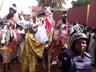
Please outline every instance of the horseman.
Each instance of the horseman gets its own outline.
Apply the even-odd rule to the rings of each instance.
[[[16,21],[15,20],[14,16],[17,11],[16,6],[14,3],[9,9],[9,13],[2,19],[1,23],[2,25],[9,24],[15,24]]]
[[[53,70],[53,71],[57,71],[58,70],[57,67],[58,60],[58,56],[60,52],[61,48],[68,48],[68,44],[67,46],[68,42],[68,23],[66,17],[65,16],[67,15],[63,16],[62,17],[58,22],[56,25],[56,29],[55,27],[52,37],[52,40],[51,47],[49,51],[50,57],[51,67]],[[53,68],[54,68],[55,69],[53,69]]]
[[[68,48],[69,35],[68,34],[68,28],[69,24],[67,20],[67,11],[64,11],[62,17],[61,15],[61,19],[57,22],[57,25],[61,28],[59,29],[60,33],[60,36],[62,44],[62,48]]]
[[[0,50],[0,54],[1,54],[3,58],[3,62],[4,68],[3,66],[4,70],[3,72],[8,72],[10,69],[10,60],[11,58],[10,57],[12,50],[9,46],[8,43],[9,45],[10,37],[10,33],[9,29],[11,24],[15,24],[16,20],[15,22],[14,16],[17,11],[16,9],[16,5],[14,3],[9,9],[9,13],[4,17],[0,23],[2,27],[2,33],[1,38],[2,36],[1,41],[0,47],[1,46]]]
[[[16,5],[14,3],[9,9],[9,13],[2,19],[0,23],[2,27],[2,29],[6,28],[3,26],[7,26],[7,28],[10,27],[11,24],[16,24],[16,22],[14,16],[17,11],[16,9]],[[4,37],[3,36],[3,38],[4,38]],[[3,41],[4,43],[4,40]]]
[[[51,11],[50,7],[46,7],[45,13],[46,17],[46,24],[45,28],[46,26],[46,30],[50,43],[52,40],[52,38],[55,25],[55,20],[53,18],[53,13]]]
[[[48,38],[45,26],[46,26],[45,20],[44,17],[45,19],[45,14],[44,13],[40,13],[37,15],[36,22],[35,24],[32,24],[38,28],[36,35],[35,33],[35,36],[36,40],[42,42],[47,42],[48,40]],[[43,37],[42,35],[43,33]]]

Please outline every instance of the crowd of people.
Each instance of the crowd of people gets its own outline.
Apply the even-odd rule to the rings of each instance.
[[[21,63],[22,68],[22,72],[36,72],[36,66],[38,63],[38,59],[41,59],[43,68],[47,70],[49,72],[52,70],[52,72],[91,72],[92,70],[92,65],[95,65],[95,57],[96,43],[95,45],[96,39],[96,28],[92,29],[86,26],[86,24],[80,24],[79,22],[75,22],[69,23],[67,20],[67,11],[64,11],[62,15],[60,20],[56,23],[54,19],[53,18],[53,14],[50,9],[50,7],[46,7],[44,12],[36,14],[37,15],[31,16],[29,21],[26,21],[23,16],[19,14],[17,18],[16,19],[15,15],[17,11],[16,6],[14,3],[9,9],[9,13],[3,18],[1,19],[0,24],[0,55],[2,56],[3,60],[3,72],[9,72],[11,68],[10,67],[10,63],[16,61],[20,63]],[[43,71],[38,71],[41,72]]]

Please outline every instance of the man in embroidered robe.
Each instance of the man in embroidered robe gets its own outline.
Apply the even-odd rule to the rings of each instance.
[[[38,42],[36,40],[34,36],[35,32],[36,34],[36,29],[35,29],[31,26],[29,26],[28,31],[25,36],[25,41],[24,48],[22,56],[22,72],[27,72],[28,69],[29,71],[30,72],[36,72],[36,68],[37,60],[38,57],[42,58],[43,54],[44,47],[44,43]]]

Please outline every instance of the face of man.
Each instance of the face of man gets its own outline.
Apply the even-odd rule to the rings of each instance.
[[[37,32],[37,28],[31,27],[33,28],[29,28],[29,32],[32,33],[36,34],[35,33]]]
[[[83,39],[79,39],[81,40],[77,40],[75,44],[75,50],[77,53],[81,53],[86,50],[87,46],[87,41]]]

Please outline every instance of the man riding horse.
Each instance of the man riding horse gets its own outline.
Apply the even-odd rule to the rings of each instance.
[[[2,19],[0,23],[1,29],[1,36],[0,34],[1,38],[0,42],[1,40],[0,45],[0,54],[1,54],[3,58],[3,62],[4,68],[3,66],[4,70],[3,68],[4,71],[2,72],[8,72],[10,69],[10,62],[11,58],[10,57],[12,50],[9,45],[10,45],[9,41],[10,43],[10,40],[12,40],[10,29],[10,27],[11,25],[16,23],[15,19],[14,18],[14,14],[18,11],[16,10],[16,6],[14,3],[9,9],[9,13]]]

